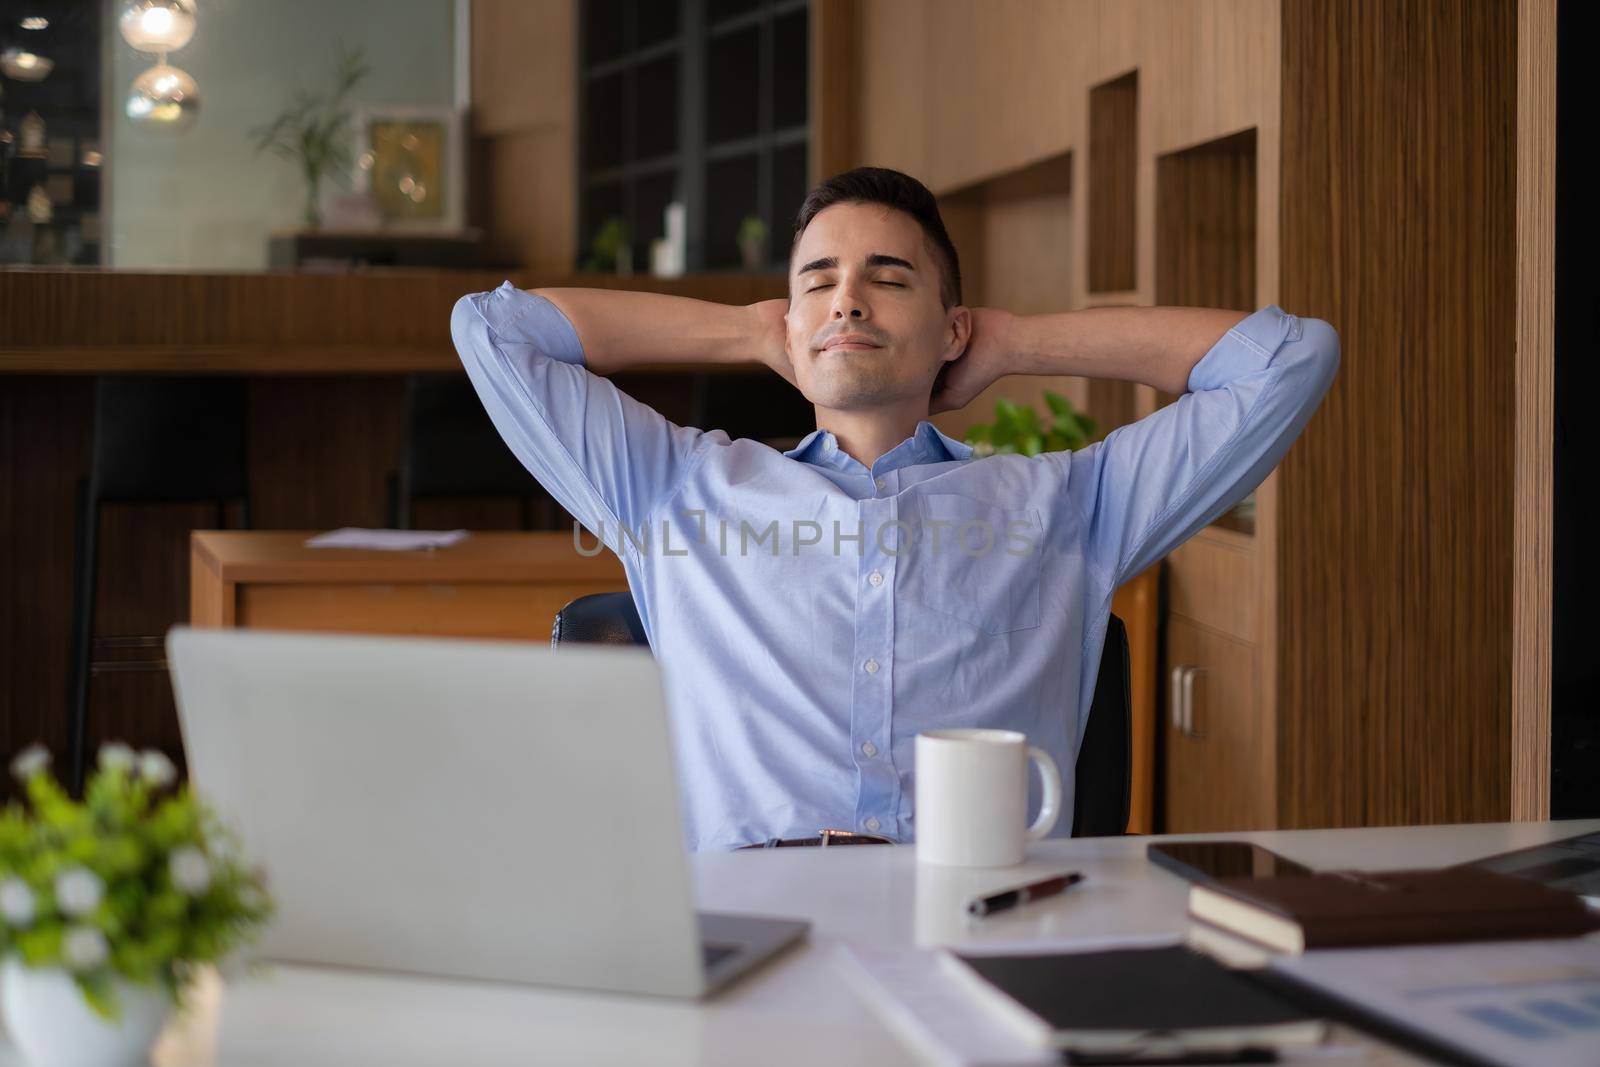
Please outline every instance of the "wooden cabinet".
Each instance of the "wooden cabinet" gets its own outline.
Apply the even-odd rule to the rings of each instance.
[[[576,551],[570,532],[477,533],[461,544],[430,551],[383,551],[305,548],[306,532],[197,531],[192,534],[191,624],[197,626],[356,632],[548,641],[555,613],[571,599],[587,594],[628,589],[621,562],[608,549],[587,557]]]
[[[1164,831],[1178,833],[1271,826],[1270,795],[1259,772],[1263,756],[1257,681],[1257,651],[1255,646],[1181,616],[1170,616],[1167,625],[1167,688],[1163,728],[1166,758]]]

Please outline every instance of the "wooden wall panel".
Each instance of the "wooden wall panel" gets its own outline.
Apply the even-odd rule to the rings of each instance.
[[[1509,816],[1513,438],[1516,377],[1515,200],[1516,3],[1361,3],[1297,0],[1283,8],[1282,303],[1338,325],[1344,346],[1340,375],[1308,431],[1280,467],[1279,722],[1280,819],[1283,826],[1362,825],[1503,819]]]
[[[861,10],[854,0],[811,0],[809,114],[814,117],[808,172],[809,185],[858,165],[859,144],[858,113],[861,103]]]
[[[1257,175],[1257,137],[1254,128],[1157,158],[1155,304],[1254,310],[1256,297]]]
[[[964,301],[970,306],[997,305],[1024,315],[1068,310],[1072,288],[1073,234],[1072,192],[1073,162],[1070,154],[1058,156],[941,198],[941,211],[961,259]],[[1046,410],[1042,392],[1048,389],[1068,396],[1080,409],[1089,406],[1087,383],[1084,379],[1010,375],[995,382],[963,410],[940,414],[932,420],[942,431],[958,438],[974,423],[992,421],[995,398],[1002,396]]]
[[[1088,289],[1098,293],[1136,289],[1138,126],[1138,75],[1135,71],[1091,89],[1089,97],[1089,123],[1088,194],[1091,202],[1088,214]]]
[[[475,186],[482,198],[476,214],[494,256],[539,272],[568,273],[576,262],[577,226],[575,211],[577,192],[576,0],[472,0],[472,139],[474,144]]]
[[[1550,818],[1551,799],[1553,507],[1555,229],[1556,83],[1556,0],[1519,0],[1517,23],[1517,236],[1516,409],[1513,612],[1511,818],[1538,820]]]

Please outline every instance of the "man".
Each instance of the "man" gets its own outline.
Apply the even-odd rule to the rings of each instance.
[[[826,180],[808,194],[797,219],[787,298],[738,307],[661,295],[607,290],[502,288],[462,298],[452,316],[453,339],[486,409],[511,449],[562,505],[620,556],[668,691],[690,848],[722,849],[840,829],[908,842],[915,835],[913,739],[924,728],[983,725],[1021,731],[1056,758],[1070,799],[1076,749],[1083,735],[1114,590],[1236,503],[1276,465],[1328,389],[1340,358],[1333,328],[1268,307],[1252,314],[1192,308],[1113,308],[1035,316],[962,306],[959,262],[929,190],[895,170],[860,168]],[[963,406],[1003,373],[1086,376],[1142,382],[1183,397],[1081,451],[972,458],[972,448],[935,430],[928,415]],[[645,362],[722,363],[760,358],[813,402],[818,429],[787,453],[715,430],[680,427],[619,391],[602,376]]]

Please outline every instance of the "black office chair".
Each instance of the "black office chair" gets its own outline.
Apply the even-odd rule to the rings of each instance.
[[[88,710],[91,678],[102,673],[167,670],[165,658],[129,659],[140,650],[161,650],[163,635],[94,636],[101,504],[108,503],[215,502],[217,528],[226,527],[226,504],[239,501],[242,527],[249,528],[246,381],[240,378],[103,377],[97,379],[90,474],[78,486],[71,663],[68,684],[68,788],[81,793],[88,755]],[[113,651],[118,658],[97,658],[97,653]]]
[[[420,499],[512,498],[519,502],[519,528],[552,530],[561,528],[563,513],[556,502],[521,464],[502,439],[465,375],[415,374],[407,378],[406,439],[399,470],[388,478],[389,527],[410,530],[413,520],[413,503]]]
[[[1131,789],[1131,696],[1128,640],[1124,623],[1114,614],[1109,621],[1088,724],[1076,763],[1073,837],[1122,835],[1127,829]],[[582,596],[568,603],[555,616],[551,646],[558,649],[564,643],[647,644],[631,592],[614,592]]]

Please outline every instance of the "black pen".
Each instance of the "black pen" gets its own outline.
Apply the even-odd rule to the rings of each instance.
[[[983,916],[1057,894],[1082,881],[1085,877],[1079,872],[1064,873],[991,895],[973,899],[967,906],[967,912],[974,916]]]

